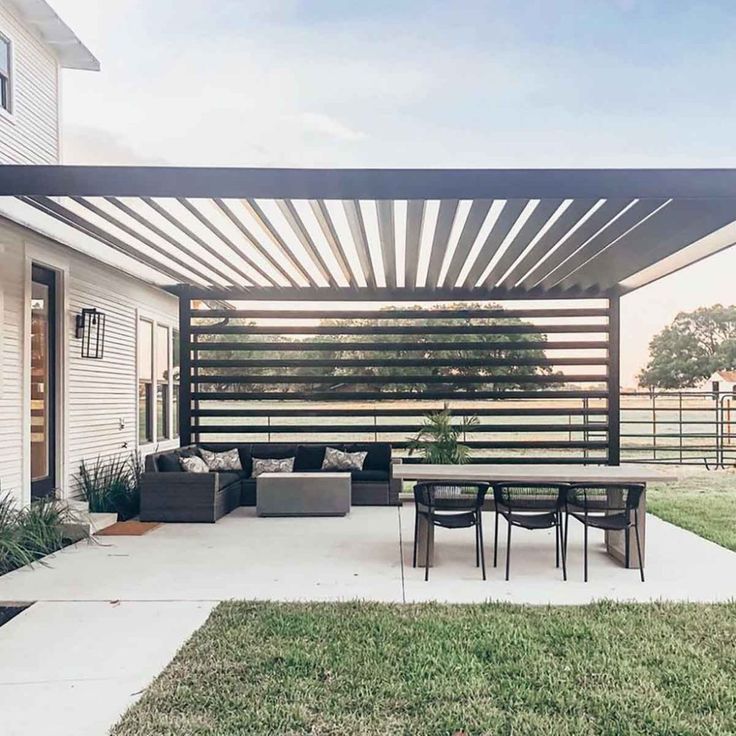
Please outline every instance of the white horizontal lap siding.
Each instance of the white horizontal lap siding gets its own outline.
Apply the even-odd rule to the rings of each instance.
[[[69,349],[67,363],[68,372],[66,408],[68,476],[66,488],[73,496],[78,490],[74,478],[82,461],[93,461],[99,456],[106,458],[135,451],[137,444],[137,370],[137,322],[139,313],[173,326],[178,320],[178,304],[174,298],[160,291],[121,277],[112,270],[99,264],[92,267],[73,263],[69,280],[67,329]],[[74,317],[84,308],[96,308],[105,314],[104,357],[100,360],[80,357],[80,341],[74,336]]]
[[[0,333],[0,443],[0,486],[3,494],[8,493],[19,502],[22,497],[22,462],[23,420],[22,380],[23,312],[23,289],[24,263],[19,238],[0,226]]]
[[[0,115],[0,163],[57,163],[59,159],[59,64],[54,54],[4,3],[0,1],[0,32],[11,41],[12,49],[11,89],[12,101],[12,116]]]

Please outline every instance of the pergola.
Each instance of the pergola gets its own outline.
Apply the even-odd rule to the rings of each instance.
[[[2,166],[0,172],[3,212],[60,238],[99,257],[115,256],[117,266],[179,295],[181,344],[180,433],[183,443],[203,434],[248,432],[257,417],[274,417],[274,409],[259,408],[258,401],[343,402],[346,408],[331,411],[331,416],[366,416],[350,402],[473,399],[491,402],[479,410],[480,417],[507,417],[501,424],[481,424],[491,439],[475,442],[478,449],[583,450],[587,461],[619,463],[619,297],[736,243],[736,170],[338,170],[32,166]],[[545,427],[529,418],[580,417],[582,440],[516,440],[518,433],[539,434]],[[419,410],[373,407],[371,417],[411,416]],[[319,408],[280,409],[284,417],[317,417]],[[400,302],[426,306],[377,312],[370,305]],[[343,375],[337,392],[334,368],[365,368],[364,374]],[[402,379],[380,373],[389,366],[409,369]],[[603,372],[573,373],[571,366],[600,366]],[[466,308],[436,308],[441,302],[471,302]],[[519,305],[500,308],[476,303],[512,301]],[[324,302],[342,302],[341,310],[324,312]],[[509,367],[529,366],[528,372],[509,377]],[[540,461],[539,457],[518,454],[512,461]],[[326,316],[343,318],[337,325],[318,321]],[[298,349],[300,357],[290,360],[281,353]],[[514,440],[497,439],[498,434],[514,431]],[[410,387],[412,381],[426,387],[420,395]],[[540,357],[539,335],[549,336]],[[253,302],[280,302],[264,310]],[[514,336],[513,357],[507,355],[510,335]],[[302,335],[290,344],[278,336]],[[399,434],[410,425],[389,425]],[[218,406],[215,401],[236,402],[237,406]],[[446,390],[450,373],[455,389]],[[488,335],[481,343],[467,338]]]

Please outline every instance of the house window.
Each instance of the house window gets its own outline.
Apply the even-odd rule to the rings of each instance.
[[[11,110],[11,45],[9,40],[0,35],[0,107],[9,113]]]
[[[171,374],[170,367],[170,332],[168,327],[161,325],[157,325],[155,346],[156,360],[156,435],[159,439],[170,436],[170,399],[171,383],[170,378]]]
[[[178,330],[172,330],[172,378],[173,382],[172,389],[173,419],[172,417],[173,437],[179,437],[179,393],[180,371],[180,336]]]
[[[153,442],[152,411],[153,346],[153,323],[142,319],[138,322],[138,433],[139,443]]]
[[[168,439],[176,438],[178,434],[179,332],[168,326],[149,319],[141,318],[138,323],[138,440],[140,444],[156,443]]]

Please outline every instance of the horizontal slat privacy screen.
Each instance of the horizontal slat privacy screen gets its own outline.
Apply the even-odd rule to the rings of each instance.
[[[609,379],[611,304],[605,299],[485,304],[428,304],[394,307],[384,304],[271,304],[232,302],[233,309],[212,308],[182,296],[182,390],[181,433],[183,442],[391,442],[398,454],[404,456],[426,413],[448,405],[459,424],[463,417],[477,417],[477,423],[463,437],[475,461],[532,462],[617,462],[609,447]]]

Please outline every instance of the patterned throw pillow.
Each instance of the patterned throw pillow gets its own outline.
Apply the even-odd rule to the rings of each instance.
[[[335,448],[327,447],[325,451],[325,456],[322,465],[322,470],[331,471],[361,471],[367,455],[367,451],[351,452],[346,452]]]
[[[288,473],[293,472],[295,457],[280,459],[258,458],[253,458],[252,478],[256,478],[263,473]]]
[[[209,468],[203,459],[198,456],[191,456],[189,457],[180,457],[179,461],[182,468],[185,472],[194,473],[205,473],[209,472]]]
[[[227,451],[218,453],[200,448],[200,452],[203,459],[211,471],[238,471],[242,469],[239,453],[237,447]]]

